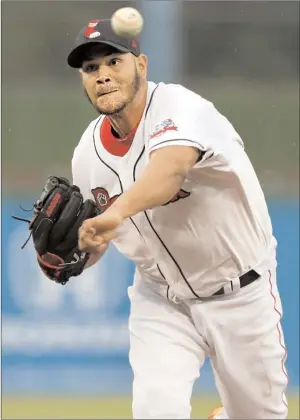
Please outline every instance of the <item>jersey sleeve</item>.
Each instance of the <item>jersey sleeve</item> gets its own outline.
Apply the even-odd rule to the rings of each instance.
[[[205,142],[200,140],[199,131],[195,135],[195,130],[189,116],[179,112],[172,110],[171,116],[166,118],[163,116],[156,118],[155,122],[152,126],[148,141],[148,146],[149,154],[153,151],[161,148],[176,145],[190,146],[195,147],[201,151],[205,151],[207,148]]]
[[[188,146],[197,148],[201,152],[202,160],[210,156],[220,148],[224,142],[228,140],[232,141],[235,131],[229,121],[217,111],[213,104],[190,91],[177,89],[170,95],[159,95],[156,100],[158,108],[151,116],[151,120],[148,141],[148,150],[149,154],[155,150],[165,147],[175,145]]]

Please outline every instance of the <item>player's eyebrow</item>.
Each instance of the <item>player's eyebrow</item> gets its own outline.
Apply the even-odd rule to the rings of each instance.
[[[121,55],[119,54],[124,54],[124,52],[118,50],[112,47],[106,46],[95,46],[94,48],[93,46],[87,54],[88,57],[94,57],[92,58],[98,57],[107,56],[115,54]]]
[[[117,51],[110,51],[102,52],[100,51],[87,55],[84,60],[83,63],[89,62],[100,58],[107,58],[111,56],[112,57],[118,57],[125,54],[124,52],[119,51],[115,50]]]
[[[117,55],[122,55],[126,53],[120,51],[116,50],[117,51],[112,51],[114,52],[110,51],[105,53],[104,56]]]

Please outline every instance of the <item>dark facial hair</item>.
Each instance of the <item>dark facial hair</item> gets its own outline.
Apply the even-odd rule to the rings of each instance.
[[[130,96],[127,100],[127,101],[111,112],[103,112],[103,110],[99,107],[97,105],[93,104],[86,90],[84,90],[85,94],[89,101],[100,115],[117,115],[122,113],[122,112],[126,107],[128,105],[133,101],[140,87],[141,81],[140,75],[139,75],[136,66],[135,69],[135,74],[134,79],[131,85],[131,89]]]

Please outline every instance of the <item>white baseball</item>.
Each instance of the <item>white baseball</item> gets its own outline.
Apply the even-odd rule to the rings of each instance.
[[[116,34],[120,36],[124,36],[129,38],[139,35],[142,30],[143,26],[143,18],[141,14],[134,8],[130,7],[125,7],[117,10],[112,16],[111,21],[111,25],[113,30]]]

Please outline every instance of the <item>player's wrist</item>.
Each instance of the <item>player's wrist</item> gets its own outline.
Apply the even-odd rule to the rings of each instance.
[[[126,219],[132,215],[130,211],[130,206],[128,206],[127,201],[123,196],[120,196],[118,200],[115,201],[112,205],[107,211],[108,212],[119,220],[119,224],[120,224]]]

